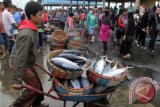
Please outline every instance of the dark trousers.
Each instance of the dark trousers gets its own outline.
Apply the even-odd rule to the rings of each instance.
[[[105,41],[103,41],[103,50],[107,51],[107,42]]]
[[[138,40],[139,36],[139,28],[137,26],[135,29],[135,40]]]
[[[65,27],[65,23],[64,22],[60,22],[60,27],[63,31]]]
[[[85,21],[82,21],[81,19],[81,27],[84,28],[85,28]]]
[[[26,90],[23,91],[22,95],[18,98],[17,99],[13,104],[14,107],[31,107],[38,106],[41,102],[42,101],[44,100],[44,95],[34,92],[31,91],[26,89]],[[27,86],[28,85],[31,86],[40,90],[43,91],[43,89],[41,83],[41,82],[35,69],[31,68],[33,69],[29,68],[25,68],[24,70],[24,74],[22,75],[24,75],[23,80]]]
[[[43,38],[44,34],[43,36],[44,33],[43,32],[39,32],[39,44],[38,48],[39,48],[43,47],[44,37]]]
[[[139,31],[139,35],[138,44],[144,46],[145,46],[146,33],[142,31]]]
[[[149,33],[151,37],[151,39],[149,45],[150,50],[154,50],[155,45],[156,41],[156,40],[158,33],[156,30],[151,30]]]
[[[134,39],[132,38],[130,39],[126,38],[126,40],[123,40],[120,47],[120,54],[125,54],[125,55],[130,53],[131,51],[132,43]]]

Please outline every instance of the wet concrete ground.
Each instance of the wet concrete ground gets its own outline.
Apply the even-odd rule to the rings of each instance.
[[[112,44],[109,44],[108,49],[108,56],[112,58],[116,58],[122,63],[126,66],[133,66],[134,68],[135,69],[130,69],[130,74],[134,77],[136,78],[142,76],[147,76],[151,77],[157,81],[160,82],[160,72],[159,68],[160,64],[160,47],[158,44],[156,47],[156,55],[153,59],[148,53],[147,50],[144,50],[134,45],[132,52],[133,56],[130,60],[127,61],[122,59],[118,52],[115,50]],[[8,107],[8,105],[12,103],[20,93],[16,91],[11,88],[11,84],[12,72],[10,68],[9,70],[8,63],[8,59],[4,59],[6,60],[0,60],[0,107]],[[129,105],[128,102],[128,86],[124,86],[126,87],[121,87],[116,90],[113,94],[111,100],[110,98],[111,107],[159,107],[160,102],[159,104],[160,98],[156,97],[154,101],[149,104],[139,104]],[[106,53],[104,53],[100,52],[101,43],[95,43],[93,44],[87,44],[84,46],[84,50],[87,50],[89,54],[87,56],[92,58],[97,56],[106,55]],[[47,54],[49,53],[49,49],[48,45],[45,45],[45,50],[42,51],[38,53],[38,56],[37,63],[46,69],[47,69],[46,64]],[[43,72],[39,71],[40,77],[42,81],[44,89],[47,92],[50,87],[51,82],[47,80],[50,78],[45,74]],[[63,102],[54,100],[47,97],[46,96],[45,101],[45,102],[49,103],[51,107],[63,107]],[[68,102],[66,107],[71,107],[73,103],[72,102]],[[83,107],[83,103],[77,106],[79,107]],[[55,95],[55,93],[52,94]]]

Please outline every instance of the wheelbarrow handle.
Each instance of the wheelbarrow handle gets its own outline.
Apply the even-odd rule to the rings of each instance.
[[[34,92],[37,92],[38,93],[46,96],[56,100],[60,100],[60,98],[49,94],[40,90],[28,85],[22,85],[22,88],[24,88]]]
[[[53,78],[52,74],[39,65],[37,64],[34,65],[38,67],[47,74],[52,78]]]

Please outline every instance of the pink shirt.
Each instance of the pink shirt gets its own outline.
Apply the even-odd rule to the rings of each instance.
[[[81,15],[81,19],[83,22],[86,18],[86,15],[87,14],[83,13]]]

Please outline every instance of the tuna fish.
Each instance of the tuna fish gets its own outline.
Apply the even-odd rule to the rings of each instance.
[[[78,79],[73,79],[75,80],[70,80],[70,83],[72,87],[76,89],[80,89],[81,87],[80,83]]]
[[[108,64],[108,66],[107,64],[103,70],[102,75],[111,70],[112,68],[111,69],[111,64]]]
[[[63,87],[68,87],[68,80],[62,80],[61,83],[65,86]]]
[[[59,67],[65,70],[74,71],[81,70],[81,68],[75,63],[67,59],[63,58],[52,58],[51,61],[52,63],[58,67]]]
[[[73,62],[81,64],[85,64],[87,60],[86,58],[79,56],[77,56],[73,54],[64,53],[57,56],[60,57],[61,57],[69,60]]]
[[[73,54],[79,56],[81,55],[81,52],[77,50],[65,50],[61,53],[63,53],[67,54],[65,53],[69,54]]]
[[[105,76],[112,77],[119,75],[127,71],[128,68],[134,68],[132,67],[124,67],[126,68],[117,69],[113,70],[113,69],[109,71],[104,73],[103,75]]]
[[[117,69],[118,65],[118,61],[117,58],[114,66],[112,69],[113,70]]]
[[[82,77],[79,79],[81,87],[84,88],[89,86],[90,84],[90,82],[86,79],[88,78],[82,78]]]
[[[90,66],[91,69],[94,70],[96,63],[97,62],[95,58],[91,63]]]
[[[102,59],[98,61],[95,65],[94,71],[100,74],[102,73],[104,68],[106,64],[106,62],[103,57]]]

